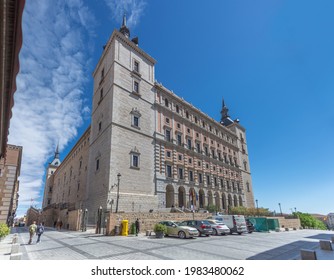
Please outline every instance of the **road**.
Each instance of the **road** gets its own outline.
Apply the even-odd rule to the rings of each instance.
[[[166,238],[158,239],[153,236],[147,236],[143,234],[139,236],[109,236],[99,235],[89,232],[58,231],[48,228],[42,236],[40,244],[28,245],[29,234],[26,228],[15,228],[19,238],[20,248],[22,259],[29,260],[80,260],[89,259],[96,260],[100,259],[107,260],[245,260],[249,259],[260,260],[287,260],[300,259],[300,249],[315,249],[319,247],[319,239],[329,239],[333,232],[316,230],[303,230],[265,233],[255,232],[251,234],[202,237],[191,239]],[[0,253],[0,259],[9,259],[9,254],[2,249]],[[4,245],[4,240],[0,245],[0,250]]]

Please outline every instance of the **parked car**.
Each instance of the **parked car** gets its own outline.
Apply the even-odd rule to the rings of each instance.
[[[160,224],[162,224],[166,226],[167,228],[167,233],[164,235],[169,236],[177,236],[182,239],[187,238],[192,238],[198,236],[198,231],[192,227],[180,225],[178,222],[170,221],[161,221]]]
[[[180,224],[195,228],[198,230],[199,236],[204,235],[208,236],[213,234],[213,230],[210,223],[208,221],[204,220],[186,220],[188,221],[184,221]]]
[[[251,233],[255,231],[255,228],[252,222],[248,219],[246,219],[246,222],[248,233]]]
[[[225,235],[230,233],[230,229],[222,222],[215,220],[206,220],[210,223],[213,230],[213,234],[216,235]]]
[[[214,216],[208,217],[208,219],[214,219],[222,222],[226,224],[230,230],[230,234],[235,233],[233,232],[240,234],[247,232],[247,228],[245,218],[243,215],[216,215]]]

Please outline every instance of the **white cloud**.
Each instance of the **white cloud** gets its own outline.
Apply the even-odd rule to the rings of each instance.
[[[121,23],[122,18],[124,14],[125,13],[126,13],[127,21],[127,26],[131,28],[131,27],[135,27],[139,22],[141,16],[143,15],[146,4],[147,3],[143,0],[105,0],[106,3],[111,10],[113,18],[118,22]]]
[[[44,165],[54,150],[58,142],[61,150],[77,135],[77,130],[89,114],[89,108],[85,103],[84,88],[90,76],[88,64],[90,55],[85,48],[88,37],[92,35],[95,19],[81,0],[61,1],[46,0],[48,1],[30,1],[26,2],[23,18],[23,44],[20,54],[20,73],[17,78],[17,90],[14,96],[15,102],[10,126],[9,143],[23,146],[23,154],[20,181],[18,216],[24,214],[33,201],[33,205],[40,205],[42,198],[40,191],[44,186]]]

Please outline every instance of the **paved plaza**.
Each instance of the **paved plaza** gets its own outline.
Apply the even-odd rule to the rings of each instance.
[[[318,249],[320,239],[330,240],[334,232],[317,230],[302,230],[282,232],[255,232],[251,234],[202,237],[191,239],[168,238],[158,239],[153,236],[147,236],[143,234],[138,236],[109,236],[99,235],[89,232],[58,231],[48,228],[42,236],[40,244],[27,245],[29,237],[27,228],[14,228],[11,235],[7,236],[0,244],[0,260],[10,260],[11,241],[15,233],[17,233],[23,260],[82,260],[86,259],[121,260],[249,260],[289,260],[300,259],[300,249]],[[334,258],[332,253],[329,258]]]

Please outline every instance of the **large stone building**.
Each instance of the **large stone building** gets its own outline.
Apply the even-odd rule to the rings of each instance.
[[[2,0],[0,3],[0,43],[1,48],[0,55],[0,223],[7,223],[11,222],[17,208],[18,190],[19,183],[18,180],[18,175],[20,172],[22,151],[22,147],[7,144],[10,124],[10,120],[12,115],[12,108],[14,104],[14,94],[16,90],[16,77],[19,71],[19,54],[22,44],[22,16],[25,3],[25,0]]]
[[[5,223],[12,224],[18,206],[18,202],[19,194],[18,196],[19,186],[19,182],[18,178],[20,174],[22,155],[22,146],[7,145],[6,158],[0,159],[0,223]]]
[[[138,38],[130,39],[130,33],[124,17],[120,30],[114,30],[93,73],[94,83],[91,126],[63,162],[58,167],[51,164],[48,170],[44,197],[43,208],[69,204],[76,209],[88,209],[89,221],[95,221],[97,209],[101,208],[108,211],[147,211],[172,207],[195,209],[205,208],[209,205],[215,205],[217,209],[225,211],[232,206],[254,207],[254,202],[245,129],[240,125],[239,121],[233,121],[228,114],[228,109],[223,102],[220,122],[213,119],[160,84],[155,81],[155,60],[138,46]],[[75,183],[78,179],[78,164],[85,161],[85,171],[80,178],[80,197],[75,197]],[[79,156],[78,146],[82,148]],[[85,190],[86,199],[82,198]]]

